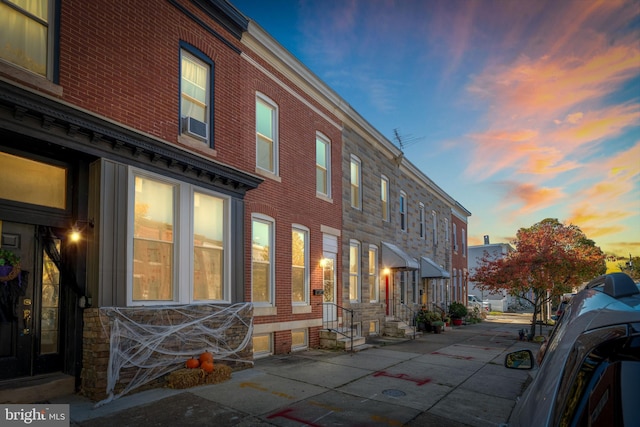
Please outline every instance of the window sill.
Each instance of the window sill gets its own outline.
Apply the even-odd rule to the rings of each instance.
[[[254,306],[254,316],[266,316],[277,315],[277,307],[258,307]]]
[[[312,312],[312,306],[308,305],[296,305],[292,306],[292,313],[295,314],[307,314]]]
[[[330,197],[324,194],[320,193],[316,193],[316,197],[319,199],[323,200],[330,203],[333,203],[333,199]]]
[[[58,97],[63,97],[63,87],[52,82],[44,77],[26,70],[4,61],[0,59],[0,76],[6,77],[25,85]]]
[[[183,145],[186,146],[199,154],[204,155],[208,157],[217,157],[217,151],[209,147],[208,142],[183,134],[178,134],[178,142]]]
[[[256,167],[255,172],[257,174],[264,177],[278,182],[282,182],[282,178],[266,170]]]

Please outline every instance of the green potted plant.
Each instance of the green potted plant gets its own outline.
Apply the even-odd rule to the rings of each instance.
[[[444,327],[444,322],[441,320],[436,320],[431,322],[431,325],[433,332],[437,334],[441,333]]]
[[[449,314],[452,320],[454,326],[460,326],[462,323],[462,319],[466,317],[468,313],[467,307],[463,304],[455,301],[450,304],[449,309]]]
[[[430,321],[429,317],[429,313],[426,309],[422,308],[416,315],[416,320],[415,318],[417,329],[421,331],[426,331],[429,323]]]

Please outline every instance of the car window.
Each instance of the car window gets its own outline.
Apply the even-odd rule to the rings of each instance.
[[[558,402],[565,401],[558,426],[632,426],[640,417],[640,407],[637,403],[637,397],[640,393],[640,337],[625,338],[616,338],[615,335],[620,332],[620,327],[597,330],[584,339],[576,346],[582,346],[596,339],[603,343],[596,345],[576,367],[574,375],[565,383],[566,387],[562,387],[567,393],[560,392]],[[567,369],[571,366],[572,360],[567,360]]]

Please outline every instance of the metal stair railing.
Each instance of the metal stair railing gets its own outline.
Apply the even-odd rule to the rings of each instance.
[[[323,302],[323,313],[323,328],[341,335],[350,339],[350,351],[353,352],[353,344],[354,338],[353,334],[354,318],[354,310],[346,308],[334,303],[328,302]],[[342,321],[342,325],[340,325],[340,317],[338,314],[339,309],[343,312]],[[327,306],[332,307],[336,307],[336,310],[330,309],[326,309]],[[343,332],[345,328],[348,333]],[[335,318],[331,315],[335,313]]]
[[[399,320],[404,321],[408,325],[413,327],[413,334],[412,339],[415,339],[417,332],[416,315],[417,313],[410,307],[404,303],[400,302],[399,305],[399,310],[396,312],[400,313]]]

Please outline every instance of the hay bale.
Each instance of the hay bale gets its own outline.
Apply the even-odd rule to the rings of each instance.
[[[207,373],[200,369],[194,369],[182,368],[168,374],[167,379],[167,387],[177,389],[183,389],[206,384],[214,384],[230,380],[232,371],[230,367],[220,364],[216,364],[213,371],[211,373]]]

